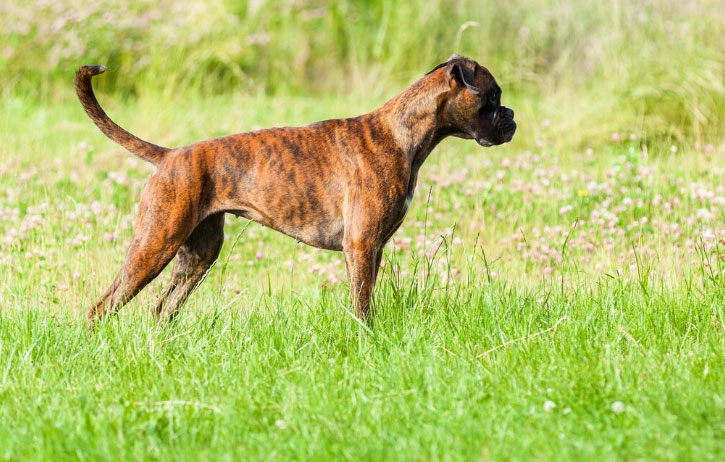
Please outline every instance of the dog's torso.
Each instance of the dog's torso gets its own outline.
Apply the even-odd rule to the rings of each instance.
[[[171,182],[170,187],[177,190],[173,183],[182,184],[190,201],[196,204],[197,219],[222,211],[244,217],[279,231],[309,245],[332,250],[342,250],[346,221],[346,212],[364,212],[372,223],[378,223],[376,233],[386,239],[395,232],[402,221],[412,198],[417,172],[399,149],[392,143],[391,136],[371,113],[357,118],[327,120],[303,127],[274,128],[223,137],[180,148],[165,158],[152,181]]]

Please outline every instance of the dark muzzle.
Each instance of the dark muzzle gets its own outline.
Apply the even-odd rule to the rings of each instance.
[[[514,111],[511,109],[504,106],[500,106],[498,117],[496,117],[495,124],[497,130],[503,142],[507,142],[511,140],[516,130],[517,126],[516,122],[514,120]]]

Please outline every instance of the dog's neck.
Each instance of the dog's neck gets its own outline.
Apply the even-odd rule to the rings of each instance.
[[[389,130],[395,143],[412,169],[416,171],[440,141],[452,133],[441,123],[439,113],[439,96],[448,88],[441,85],[441,91],[430,91],[428,79],[441,78],[435,74],[431,74],[414,83],[386,103],[373,113]]]

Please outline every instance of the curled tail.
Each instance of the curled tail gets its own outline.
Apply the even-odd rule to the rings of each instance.
[[[87,114],[103,133],[109,138],[143,159],[157,165],[170,149],[159,146],[140,139],[122,128],[112,121],[100,106],[94,94],[91,83],[92,77],[103,73],[107,69],[103,66],[96,65],[92,66],[82,66],[76,73],[74,85],[79,99]]]

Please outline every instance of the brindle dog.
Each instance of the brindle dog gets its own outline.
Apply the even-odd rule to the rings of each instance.
[[[75,76],[75,88],[86,113],[107,137],[156,166],[156,171],[143,188],[131,243],[120,271],[106,293],[88,310],[89,322],[119,309],[159,274],[176,255],[171,281],[156,307],[157,317],[172,317],[218,257],[222,245],[225,212],[246,218],[288,235],[309,245],[344,252],[353,305],[361,319],[370,316],[371,293],[381,260],[383,246],[402,223],[412,199],[420,166],[440,141],[449,136],[475,140],[484,147],[510,142],[516,129],[513,111],[501,105],[501,90],[488,70],[471,59],[454,55],[379,108],[356,118],[328,120],[297,128],[273,128],[212,139],[176,149],[165,148],[139,139],[114,123],[101,108],[93,92],[90,78],[106,71],[104,66],[82,66]]]

